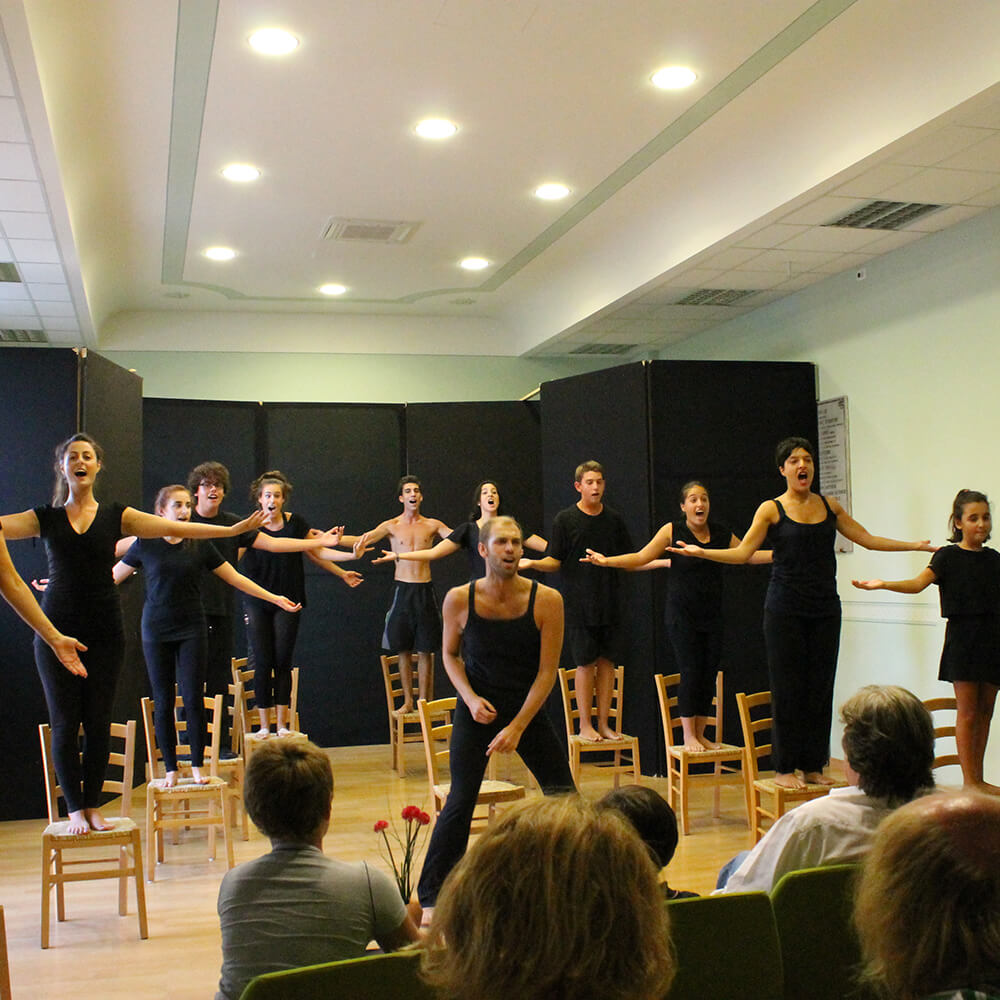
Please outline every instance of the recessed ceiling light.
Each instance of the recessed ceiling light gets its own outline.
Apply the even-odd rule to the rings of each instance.
[[[423,138],[434,139],[441,139],[453,136],[458,131],[458,126],[454,123],[445,119],[426,119],[419,122],[415,127],[415,132]]]
[[[299,40],[288,31],[277,28],[264,28],[253,33],[248,40],[251,47],[259,53],[267,55],[284,55],[293,51],[299,46]]]
[[[683,89],[691,85],[698,77],[690,68],[678,66],[670,66],[661,68],[651,75],[651,81],[657,88],[669,90]]]
[[[463,269],[475,271],[485,269],[490,265],[490,261],[485,258],[479,257],[467,257],[460,262],[460,265]]]
[[[570,189],[566,185],[559,183],[544,183],[535,189],[534,193],[536,197],[545,200],[558,200],[564,198],[570,193]]]
[[[203,255],[207,258],[214,261],[228,261],[234,259],[237,254],[235,250],[231,248],[222,246],[214,246],[208,248],[203,251]]]
[[[319,287],[319,292],[328,296],[338,296],[343,294],[347,291],[347,287],[338,283],[328,283]]]
[[[253,165],[245,163],[231,163],[224,167],[221,172],[224,177],[229,180],[235,182],[249,182],[257,179],[261,176],[261,171]]]

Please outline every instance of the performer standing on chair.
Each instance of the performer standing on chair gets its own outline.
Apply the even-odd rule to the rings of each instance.
[[[146,592],[141,622],[143,651],[153,696],[156,737],[164,758],[167,788],[176,786],[179,776],[176,749],[177,737],[174,713],[176,684],[183,699],[194,781],[203,785],[209,779],[202,775],[205,721],[202,700],[205,688],[207,639],[200,584],[203,571],[211,572],[220,582],[271,603],[292,614],[300,610],[300,605],[283,596],[272,594],[235,570],[212,542],[199,543],[173,536],[135,540],[112,572],[117,585],[141,569],[145,570]],[[155,512],[171,521],[188,522],[191,516],[192,500],[189,491],[179,484],[162,487],[156,498]]]
[[[575,487],[581,498],[576,504],[558,513],[554,521],[552,537],[544,559],[522,560],[519,568],[550,572],[561,570],[563,596],[566,602],[567,642],[577,668],[575,686],[580,715],[580,737],[589,741],[620,740],[620,735],[610,728],[609,720],[616,665],[622,659],[617,573],[605,573],[587,561],[587,549],[610,555],[630,552],[633,547],[625,522],[615,510],[603,504],[605,482],[603,465],[595,461],[585,461],[575,471]],[[596,683],[598,717],[596,730],[590,713]]]
[[[98,807],[108,759],[113,698],[124,655],[124,636],[121,607],[112,575],[116,542],[121,536],[207,538],[235,535],[255,528],[262,520],[257,514],[229,528],[175,522],[116,503],[98,503],[93,491],[103,463],[103,451],[90,435],[77,433],[58,446],[55,453],[56,482],[53,503],[1,518],[7,539],[43,538],[50,568],[42,607],[56,628],[78,636],[87,648],[82,660],[87,675],[73,675],[44,641],[35,638],[35,662],[43,685],[52,729],[54,764],[69,814],[68,833],[79,834],[109,828]],[[83,761],[80,757],[79,728],[84,727]]]
[[[389,536],[395,566],[393,599],[385,618],[382,648],[399,656],[399,668],[404,697],[404,701],[397,714],[413,712],[412,656],[416,651],[418,659],[418,698],[433,699],[433,653],[441,646],[441,618],[431,578],[430,566],[425,562],[400,561],[400,555],[430,548],[436,539],[446,539],[452,530],[439,519],[425,517],[421,512],[422,494],[420,481],[416,476],[408,475],[401,478],[398,485],[398,498],[403,507],[401,515],[384,521],[358,538],[344,538],[344,545],[353,542],[355,555],[360,555],[369,545]]]
[[[704,733],[711,710],[722,653],[723,625],[723,571],[721,565],[713,562],[678,559],[670,567],[666,607],[666,626],[681,679],[678,692],[678,707],[683,729],[684,749],[690,752],[718,749],[718,745],[707,740]],[[690,481],[681,488],[680,508],[685,517],[663,525],[645,547],[639,551],[612,556],[588,549],[584,558],[595,565],[627,569],[647,568],[670,545],[681,541],[714,549],[734,548],[741,540],[728,527],[709,519],[710,505],[708,491],[700,481]],[[768,550],[754,553],[748,561],[752,564],[770,564],[772,553]]]
[[[512,518],[498,517],[487,522],[480,533],[479,550],[486,563],[486,577],[450,590],[444,602],[444,665],[459,697],[454,714],[450,756],[451,786],[445,805],[434,826],[417,891],[423,907],[433,907],[442,882],[466,849],[475,804],[490,754],[518,752],[546,795],[573,791],[574,786],[564,749],[543,707],[556,677],[563,636],[563,602],[559,592],[518,575],[518,564],[523,550],[520,525]]]
[[[955,496],[950,522],[950,544],[937,551],[923,572],[910,580],[886,581],[878,579],[852,581],[854,586],[865,590],[887,590],[908,594],[920,593],[931,584],[938,584],[942,615],[948,619],[938,678],[953,683],[956,699],[956,748],[966,788],[1000,796],[1000,787],[984,781],[985,753],[1000,680],[1000,553],[986,546],[993,528],[988,497],[979,491],[963,489]]]
[[[269,708],[276,707],[278,735],[287,735],[293,722],[290,716],[293,657],[301,616],[249,594],[244,600],[249,642],[255,665],[254,697],[259,713],[261,737],[270,735]],[[301,515],[285,512],[284,506],[292,494],[292,483],[279,470],[272,470],[261,475],[251,484],[251,495],[265,516],[259,530],[277,539],[308,539],[313,531]],[[305,581],[302,560],[300,553],[263,551],[254,546],[245,553],[242,564],[246,576],[269,591],[282,594],[304,607],[306,602]],[[338,576],[351,588],[363,581],[359,573],[341,570],[334,562],[354,559],[353,553],[327,549],[315,552],[309,549],[303,554],[318,566]]]
[[[785,787],[802,788],[808,783],[834,784],[822,771],[829,758],[835,672],[839,648],[841,613],[836,584],[836,531],[865,548],[883,551],[935,551],[929,541],[901,541],[873,535],[849,515],[837,500],[811,491],[815,470],[815,448],[806,438],[791,437],[779,442],[774,459],[787,488],[783,494],[760,505],[742,542],[734,548],[708,549],[679,541],[667,549],[672,554],[732,564],[745,564],[767,539],[773,550],[773,569],[766,596],[763,626],[771,688],[774,724],[772,758],[776,771],[775,782]]]

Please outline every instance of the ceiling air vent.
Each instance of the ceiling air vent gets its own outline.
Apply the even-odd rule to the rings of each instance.
[[[732,306],[749,297],[759,294],[760,290],[734,289],[699,289],[678,300],[677,305],[712,306]]]
[[[570,353],[574,355],[624,355],[635,349],[639,345],[635,344],[620,344],[592,343],[583,345],[573,349]]]
[[[906,203],[876,200],[824,225],[828,227],[885,230],[894,231],[899,230],[919,219],[938,211],[947,206],[942,205],[919,203]]]
[[[355,242],[357,241],[396,244],[406,242],[419,227],[420,223],[415,222],[345,218],[331,218],[322,233],[322,239],[326,240]]]
[[[8,282],[21,283],[22,279],[18,272],[15,264],[11,262],[0,262],[0,282]]]
[[[10,329],[0,329],[0,343],[49,343],[44,332],[40,330]]]

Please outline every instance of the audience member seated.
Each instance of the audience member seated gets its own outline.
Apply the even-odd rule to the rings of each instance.
[[[842,706],[840,719],[844,727],[842,744],[846,762],[847,787],[833,788],[829,795],[806,802],[783,815],[752,850],[737,856],[720,871],[718,892],[769,890],[789,871],[831,864],[855,862],[867,852],[877,826],[894,809],[933,788],[934,736],[932,718],[916,696],[901,687],[869,685],[861,689]]]
[[[386,950],[394,950],[419,939],[419,932],[406,910],[394,881],[385,873],[361,864],[348,864],[324,856],[321,844],[330,824],[333,777],[328,757],[309,741],[274,739],[262,743],[249,760],[245,780],[244,802],[250,818],[271,841],[271,853],[230,870],[223,879],[218,898],[223,960],[217,1000],[237,1000],[250,980],[260,974],[361,956],[373,937]]]
[[[880,826],[864,864],[856,895],[855,916],[869,979],[896,1000],[1000,1000],[1000,798],[964,790],[959,793],[938,792],[902,807]]]
[[[577,795],[534,799],[505,812],[479,839],[444,881],[433,915],[423,960],[424,979],[454,1000],[572,1000],[590,996],[608,1000],[661,1000],[673,979],[675,967],[670,941],[667,910],[657,889],[657,872],[645,846],[621,816],[610,810],[599,811]]]
[[[673,809],[660,793],[649,787],[633,784],[614,789],[606,794],[597,804],[598,809],[614,809],[628,821],[646,845],[663,878],[663,870],[669,865],[677,848],[679,837],[677,820]],[[695,892],[672,889],[665,878],[660,884],[660,889],[665,899],[670,900],[698,896]]]

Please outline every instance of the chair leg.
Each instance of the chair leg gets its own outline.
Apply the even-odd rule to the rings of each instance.
[[[43,836],[42,849],[42,885],[41,908],[41,948],[46,950],[49,946],[50,916],[50,897],[52,885],[50,877],[53,861],[49,840]]]
[[[679,790],[681,826],[682,832],[685,836],[689,834],[689,768],[686,760],[680,763]]]
[[[143,873],[143,862],[140,831],[137,826],[133,832],[132,851],[132,870],[135,880],[136,898],[140,932],[140,940],[148,939],[148,928],[145,891]]]
[[[151,882],[155,881],[155,866],[157,858],[162,856],[162,840],[158,840],[159,832],[156,827],[156,809],[155,800],[152,787],[147,787],[146,811],[147,829],[146,838],[148,855],[147,860],[147,879]]]
[[[55,874],[60,877],[56,882],[57,919],[60,923],[66,921],[65,908],[65,887],[61,877],[63,873],[63,861],[61,849],[54,847]]]
[[[638,785],[642,785],[642,778],[639,747],[638,743],[633,745],[632,754],[632,759],[634,783]]]
[[[119,883],[119,916],[127,915],[127,898],[129,867],[128,862],[129,857],[127,848],[123,846],[119,848],[119,869],[120,873],[118,881]]]
[[[11,1000],[11,991],[8,954],[3,905],[0,907],[0,1000]]]

